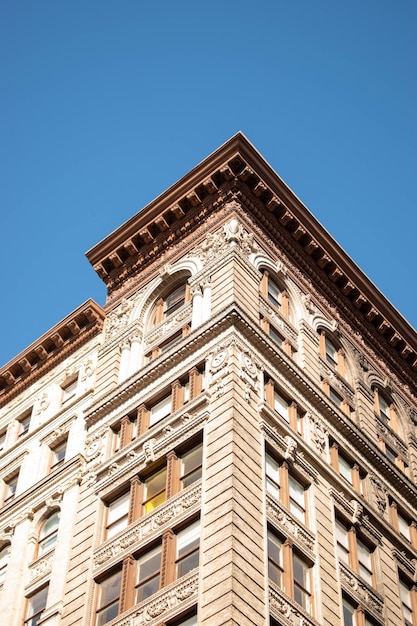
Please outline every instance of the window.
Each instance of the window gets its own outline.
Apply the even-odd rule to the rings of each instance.
[[[0,553],[0,585],[2,585],[5,579],[8,564],[10,555],[10,551],[11,547],[10,544],[6,544],[1,548]]]
[[[398,467],[401,471],[406,472],[408,465],[403,458],[394,448],[387,444],[383,436],[381,434],[379,437],[379,444],[381,449],[385,454],[388,460],[389,460]]]
[[[23,414],[23,415],[18,418],[19,426],[19,435],[17,436],[21,437],[25,436],[28,432],[30,427],[31,418],[32,414],[32,408],[31,408]]]
[[[346,480],[351,484],[356,491],[362,495],[365,495],[365,473],[361,470],[357,464],[346,455],[340,451],[338,444],[330,439],[330,459],[332,467]]]
[[[71,379],[63,384],[61,388],[62,388],[62,398],[61,400],[62,404],[68,403],[71,400],[76,396],[77,387],[78,381],[78,377]]]
[[[48,591],[48,586],[46,586],[41,589],[30,596],[27,601],[26,616],[24,623],[25,626],[37,626],[41,618],[42,613],[46,606]]]
[[[395,530],[399,533],[417,549],[417,527],[416,523],[407,516],[403,511],[399,510],[395,502],[391,501],[390,506],[391,523]]]
[[[179,578],[183,576],[198,566],[199,562],[200,527],[200,520],[198,520],[177,533],[177,539],[176,577]]]
[[[10,476],[9,478],[5,479],[5,496],[4,503],[11,501],[15,496],[17,489],[19,474],[17,471],[16,473]]]
[[[311,578],[311,566],[303,556],[292,549],[291,541],[284,541],[269,529],[268,534],[268,577],[290,597],[303,607],[306,612],[311,613],[312,609]]]
[[[67,444],[67,440],[65,440],[51,448],[52,458],[51,465],[51,469],[55,469],[60,464],[64,463],[65,459]]]
[[[190,450],[184,453],[181,457],[181,473],[180,480],[181,488],[184,489],[202,477],[202,445],[199,444]]]
[[[303,426],[302,425],[302,417],[300,414],[296,403],[283,395],[281,391],[277,389],[271,379],[267,379],[264,386],[265,402],[279,414],[291,427],[295,431],[302,435]]]
[[[117,617],[119,609],[120,586],[122,570],[117,570],[99,583],[98,588],[98,607],[96,613],[96,626],[101,626],[105,624],[116,617]]]
[[[278,309],[284,317],[289,318],[289,302],[287,293],[285,290],[281,289],[277,282],[271,277],[268,271],[264,271],[263,274],[260,285],[260,290],[262,294],[274,308]]]
[[[168,293],[166,296],[159,299],[154,306],[149,319],[149,328],[153,328],[180,308],[187,302],[190,300],[190,293],[188,283],[183,283]]]
[[[319,330],[320,339],[319,342],[319,351],[321,356],[330,368],[335,371],[343,377],[346,377],[346,370],[344,353],[329,336],[327,332],[323,330]]]
[[[164,502],[166,497],[167,468],[164,467],[148,477],[144,482],[144,494],[143,509],[145,514],[148,513]]]
[[[130,498],[130,492],[128,491],[110,502],[107,507],[107,514],[105,534],[106,538],[110,538],[127,526],[128,522],[128,517]]]
[[[295,476],[290,473],[286,462],[279,463],[275,458],[266,452],[266,482],[267,492],[278,500],[300,521],[305,524],[306,522],[306,488]]]
[[[343,610],[343,626],[377,626],[373,619],[366,613],[363,607],[359,605],[349,598],[343,596],[342,604]]]
[[[138,603],[144,600],[158,591],[160,587],[161,552],[161,545],[160,545],[138,558],[137,563],[137,580],[135,598],[135,602]]]
[[[375,387],[373,391],[374,391],[374,410],[376,414],[379,418],[384,424],[389,426],[394,432],[398,433],[398,422],[394,404],[388,398],[379,388]]]
[[[55,546],[57,539],[59,523],[59,513],[55,512],[46,519],[42,526],[41,531],[39,536],[38,547],[38,557],[50,550]]]
[[[161,400],[154,404],[150,409],[150,413],[149,426],[153,425],[171,413],[171,395],[168,395]]]
[[[347,415],[350,416],[350,407],[349,403],[347,399],[342,397],[342,395],[330,385],[328,379],[322,379],[322,385],[324,393]]]
[[[373,585],[373,549],[358,536],[354,527],[348,525],[341,520],[336,518],[336,530],[337,552],[338,558],[370,585]]]
[[[404,578],[400,577],[399,582],[399,588],[402,610],[403,619],[406,626],[416,626],[417,622],[417,590],[415,586]]]

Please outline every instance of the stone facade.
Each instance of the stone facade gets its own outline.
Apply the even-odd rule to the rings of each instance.
[[[417,625],[416,565],[417,561],[417,405],[416,400],[417,338],[413,330],[354,264],[242,135],[238,134],[140,213],[86,254],[108,288],[104,309],[89,301],[0,370],[0,598],[3,623],[13,626],[140,626],[256,626]]]

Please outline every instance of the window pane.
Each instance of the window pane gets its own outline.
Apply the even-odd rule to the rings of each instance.
[[[297,554],[293,553],[293,563],[294,585],[294,599],[309,613],[311,609],[310,602],[310,569],[307,563],[304,562]]]
[[[127,526],[130,497],[130,493],[126,492],[108,505],[107,522],[107,537],[111,537]]]
[[[267,453],[266,458],[266,481],[267,491],[276,498],[279,499],[279,493],[280,489],[279,480],[279,463]]]
[[[269,334],[269,335],[273,340],[275,342],[279,345],[281,346],[283,342],[283,340],[280,334],[271,326],[270,325]]]
[[[398,524],[400,533],[407,539],[410,541],[410,530],[408,521],[403,517],[399,514],[398,515]]]
[[[281,303],[281,291],[274,281],[269,278],[268,281],[268,299],[274,306],[279,307]]]
[[[147,598],[155,593],[159,590],[160,580],[159,574],[161,565],[161,546],[158,547],[139,558],[138,560],[137,581],[138,579],[137,587],[136,602],[139,602]]]
[[[337,351],[336,347],[326,338],[325,342],[326,348],[326,360],[330,365],[335,366],[337,365]]]
[[[165,315],[168,315],[172,313],[183,305],[185,301],[185,292],[186,288],[185,284],[176,289],[166,297],[165,302]]]
[[[198,446],[187,452],[181,457],[182,471],[181,481],[184,488],[190,485],[201,478],[202,452],[202,444],[199,444]]]
[[[42,589],[28,598],[28,602],[26,612],[25,626],[36,626],[40,620],[42,611],[45,610],[48,592],[48,585]]]
[[[370,584],[372,584],[372,565],[371,552],[369,548],[359,539],[357,539],[357,546],[359,566],[359,572],[360,576],[366,580]]]
[[[352,464],[339,454],[338,461],[339,459],[339,471],[342,476],[350,483],[352,483]]]
[[[196,567],[198,567],[199,557],[198,551],[200,540],[200,520],[198,520],[177,534],[177,577],[181,577]]]
[[[9,558],[10,552],[10,544],[4,546],[2,550],[0,552],[0,583],[1,585],[4,581],[5,577]]]
[[[289,405],[287,401],[276,391],[274,393],[274,408],[288,423],[289,419],[288,411],[289,409]]]
[[[165,501],[166,497],[166,468],[163,469],[152,475],[147,479],[145,480],[144,487],[144,499],[145,513],[148,513]]]
[[[290,475],[289,478],[290,505],[290,510],[300,521],[305,522],[305,490],[303,485],[296,479]]]
[[[39,545],[38,554],[40,555],[51,549],[56,543],[59,523],[59,514],[55,513],[47,519],[42,528],[39,539]]]
[[[411,595],[409,587],[404,581],[400,580],[399,586],[400,588],[400,594],[402,605],[403,618],[411,624],[413,619],[412,612],[411,599]]]
[[[349,564],[349,558],[348,531],[346,527],[338,520],[336,520],[336,528],[337,550],[338,556],[344,563]]]
[[[343,614],[344,626],[356,626],[355,612],[355,608],[354,605],[344,598],[343,601]]]
[[[150,411],[150,425],[154,424],[165,417],[170,414],[171,410],[171,394],[153,406]]]
[[[281,575],[283,570],[282,565],[282,544],[280,540],[274,535],[270,532],[268,532],[268,576],[273,582],[279,586],[281,586]]]
[[[118,571],[100,583],[100,587],[99,608],[97,618],[97,626],[101,626],[114,618],[118,615],[119,598],[121,578],[121,571]]]

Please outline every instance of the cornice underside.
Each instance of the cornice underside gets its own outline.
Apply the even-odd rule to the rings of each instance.
[[[52,367],[56,365],[58,361],[67,356],[92,337],[101,331],[104,319],[104,313],[98,305],[91,304],[79,310],[73,315],[56,326],[48,333],[4,367],[0,374],[0,406],[22,391],[28,385],[32,383]]]

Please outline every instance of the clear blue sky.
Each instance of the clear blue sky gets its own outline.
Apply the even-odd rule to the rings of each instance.
[[[1,289],[0,324],[0,365],[8,361],[90,297],[104,305],[106,289],[83,254],[153,199],[240,129],[382,292],[413,325],[417,325],[416,235],[417,125],[416,41],[417,7],[415,0],[354,0],[346,3],[333,0],[183,1],[30,1],[12,2],[0,0],[0,107],[1,211],[0,234]]]

